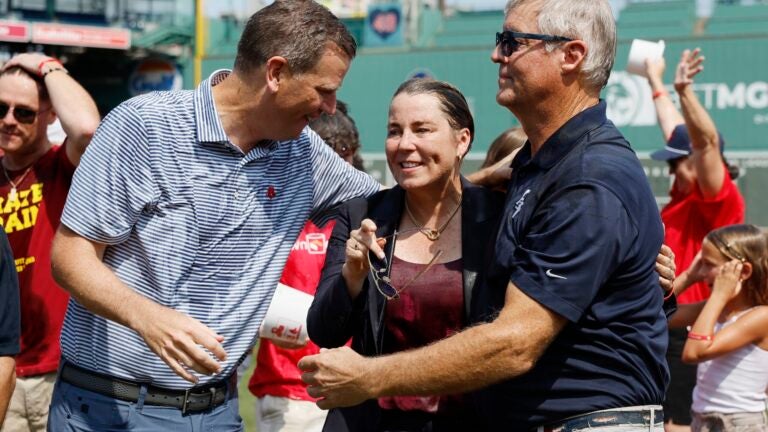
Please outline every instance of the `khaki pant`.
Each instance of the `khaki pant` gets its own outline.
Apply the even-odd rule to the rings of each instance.
[[[759,412],[723,413],[710,412],[706,413],[699,413],[692,411],[693,420],[691,425],[692,431],[697,432],[764,432],[768,431],[768,415],[767,411]]]
[[[317,407],[315,403],[307,401],[293,400],[287,398],[268,396],[256,400],[256,415],[259,432],[320,432],[324,425],[327,412]]]
[[[50,402],[56,377],[56,371],[48,374],[28,377],[17,377],[15,389],[11,399],[3,426],[0,432],[41,432],[46,430]]]

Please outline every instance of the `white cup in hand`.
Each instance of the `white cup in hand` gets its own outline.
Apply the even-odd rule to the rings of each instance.
[[[626,71],[633,74],[642,76],[647,78],[645,59],[656,60],[661,59],[663,56],[665,48],[665,44],[663,40],[656,42],[649,41],[638,39],[634,39],[630,49],[628,62],[626,67]]]
[[[260,328],[259,337],[288,342],[295,344],[305,344],[307,340],[306,317],[312,302],[313,296],[291,287],[282,284],[278,284],[265,317]]]

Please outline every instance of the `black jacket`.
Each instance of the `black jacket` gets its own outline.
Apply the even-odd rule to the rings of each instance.
[[[378,237],[391,235],[397,227],[402,215],[405,191],[398,186],[382,191],[366,199],[354,199],[341,206],[329,244],[325,264],[315,298],[309,311],[307,321],[310,339],[319,346],[328,348],[342,346],[352,337],[352,349],[366,356],[382,354],[384,321],[386,300],[377,292],[369,275],[358,298],[353,301],[348,294],[341,272],[345,259],[346,242],[351,230],[359,228],[362,220],[368,218],[376,223]],[[472,184],[462,178],[462,245],[464,300],[465,307],[464,314],[467,323],[474,291],[481,281],[480,275],[488,261],[483,257],[490,256],[498,219],[503,209],[504,195]],[[355,407],[333,410],[329,414],[325,430],[336,431],[354,431],[375,430],[378,403],[374,400]],[[389,257],[394,242],[387,242],[385,252]]]

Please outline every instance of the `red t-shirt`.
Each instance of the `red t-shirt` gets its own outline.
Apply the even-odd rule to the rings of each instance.
[[[300,379],[301,372],[297,366],[302,357],[319,353],[319,347],[310,340],[304,348],[293,350],[288,350],[277,347],[267,339],[262,337],[257,356],[257,365],[248,385],[250,392],[259,398],[267,395],[297,400],[316,401],[306,393],[306,386]],[[305,225],[290,253],[280,281],[282,284],[295,288],[312,295],[316,292],[325,258],[328,244],[335,222],[331,221],[321,229],[309,220]]]
[[[743,198],[728,174],[724,165],[725,174],[723,184],[718,195],[712,198],[704,198],[697,186],[692,193],[685,195],[673,189],[670,193],[672,199],[663,209],[661,213],[662,220],[665,225],[665,243],[672,248],[675,254],[675,262],[678,273],[685,271],[689,266],[700,249],[704,238],[710,231],[728,225],[743,223],[745,212],[745,206]],[[706,283],[700,282],[690,287],[677,298],[678,303],[683,304],[692,303],[706,300],[711,293]]]
[[[8,171],[8,176],[17,183],[16,200],[11,195],[12,187],[4,175],[0,177],[0,218],[12,248],[19,280],[21,311],[21,331],[20,354],[16,356],[16,374],[23,377],[43,374],[56,371],[60,358],[60,334],[69,295],[54,282],[51,274],[50,253],[52,239],[57,229],[75,168],[66,155],[66,143],[60,146],[54,146],[36,162],[26,176],[21,179],[25,171]]]

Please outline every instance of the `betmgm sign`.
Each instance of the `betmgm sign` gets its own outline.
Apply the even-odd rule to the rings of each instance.
[[[768,82],[756,80],[751,82],[697,82],[692,86],[702,103],[712,116],[725,137],[728,150],[766,150],[765,141],[768,131]],[[645,78],[622,71],[613,71],[603,94],[608,106],[608,116],[630,139],[636,148],[651,150],[661,144],[655,109],[649,86]],[[675,104],[679,105],[674,88],[670,84],[667,89]],[[641,132],[648,132],[655,135],[647,137]],[[636,130],[637,128],[650,129],[646,131]],[[635,142],[638,138],[643,138],[641,142]],[[645,138],[649,138],[651,142],[647,142]]]

